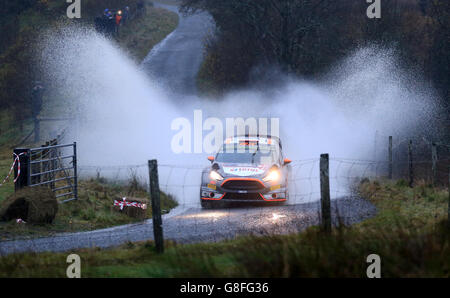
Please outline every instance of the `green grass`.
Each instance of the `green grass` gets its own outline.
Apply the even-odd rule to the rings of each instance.
[[[13,161],[11,152],[8,153],[10,154],[6,154],[6,150],[5,153],[1,152],[0,153],[0,183],[3,183],[2,182],[7,175],[10,169],[12,162]],[[14,192],[14,186],[10,178],[10,181],[0,186],[0,203],[5,198]]]
[[[437,222],[444,220],[447,216],[448,192],[447,188],[434,188],[422,181],[418,181],[413,188],[408,187],[404,180],[399,180],[394,182],[384,181],[380,182],[376,181],[362,184],[360,190],[363,196],[371,201],[382,211],[375,217],[361,223],[361,227],[369,227],[382,229],[387,226],[392,227],[398,226],[402,227],[406,226],[411,229],[422,230],[426,231],[433,228]]]
[[[4,110],[5,111],[0,111],[0,125],[2,132],[0,135],[0,184],[7,175],[11,167],[13,160],[12,152],[13,152],[12,147],[17,144],[21,142],[26,135],[32,130],[32,125],[31,121],[25,121],[23,125],[23,129],[21,130],[20,126],[16,126],[12,125],[12,119],[9,115],[8,111]],[[13,178],[0,187],[0,202],[5,198],[14,192],[14,186],[12,182]]]
[[[152,242],[128,243],[118,248],[108,249],[88,249],[76,251],[81,256],[82,268],[82,277],[362,277],[366,277],[366,257],[373,252],[381,257],[381,277],[450,277],[450,235],[445,216],[447,208],[448,192],[443,189],[435,188],[422,184],[410,189],[402,183],[382,182],[369,182],[361,185],[361,193],[377,206],[378,212],[375,217],[350,227],[335,228],[330,236],[313,226],[302,233],[282,236],[240,237],[234,240],[212,243],[181,245],[171,242],[166,242],[166,252],[161,255],[156,254]],[[14,254],[0,259],[0,276],[17,277],[65,277],[66,261],[67,253]]]
[[[133,20],[128,24],[120,28],[118,42],[120,46],[129,52],[129,53],[136,61],[141,62],[153,47],[163,39],[178,26],[178,15],[175,13],[161,8],[153,7],[147,7],[147,12],[145,16]]]
[[[0,240],[15,239],[23,237],[37,237],[51,235],[56,233],[67,232],[85,231],[109,227],[117,225],[132,223],[142,221],[138,219],[130,217],[113,209],[113,200],[125,197],[149,198],[149,194],[141,187],[132,181],[127,183],[121,182],[109,182],[103,178],[98,179],[81,180],[79,184],[79,199],[59,205],[59,209],[53,224],[42,225],[22,224],[16,224],[14,220],[9,222],[0,222]],[[162,194],[161,199],[161,209],[167,212],[178,205],[176,201],[170,196]],[[152,212],[151,205],[146,211],[146,218],[151,218]]]
[[[212,54],[207,52],[204,59],[201,64],[196,78],[196,85],[199,92],[200,96],[203,96],[213,98],[219,98],[223,92],[215,83],[213,77],[217,72],[214,67],[215,58]]]
[[[27,135],[31,132],[33,128],[33,124],[31,119],[26,119],[23,123],[21,128],[20,125],[14,123],[9,110],[0,110],[0,150],[8,146],[9,150],[13,146],[18,143]]]

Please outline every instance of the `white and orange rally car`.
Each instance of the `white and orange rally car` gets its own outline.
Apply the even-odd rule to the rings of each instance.
[[[283,157],[282,146],[279,138],[271,136],[247,136],[238,136],[226,139],[222,146],[215,156],[207,157],[211,162],[211,166],[203,170],[200,194],[201,207],[205,208],[212,207],[219,202],[277,202],[282,203],[287,201],[289,196],[288,187],[288,178],[290,171],[290,160]]]

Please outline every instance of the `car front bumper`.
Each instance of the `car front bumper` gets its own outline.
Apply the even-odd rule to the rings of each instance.
[[[215,183],[212,181],[201,186],[201,200],[210,201],[221,201],[219,200],[227,201],[242,202],[259,201],[274,202],[287,201],[287,189],[285,184],[274,184],[272,185],[255,178],[251,179],[253,181],[257,181],[260,185],[260,187],[247,188],[247,187],[238,188],[234,187],[233,188],[227,187],[225,182],[231,179],[240,182],[249,180],[249,178],[231,178],[229,179],[225,179],[224,182]]]

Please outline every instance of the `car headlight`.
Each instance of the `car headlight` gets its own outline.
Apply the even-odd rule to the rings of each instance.
[[[213,170],[210,173],[210,178],[217,181],[223,180],[223,177],[217,172]]]
[[[277,182],[280,178],[281,177],[280,173],[278,169],[273,169],[262,179],[266,182]]]

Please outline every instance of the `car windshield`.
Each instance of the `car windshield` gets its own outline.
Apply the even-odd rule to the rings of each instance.
[[[277,156],[276,146],[263,144],[259,145],[253,145],[229,144],[225,144],[218,153],[215,160],[219,162],[230,163],[238,163],[261,164],[268,164],[270,165],[277,161],[276,155]]]

